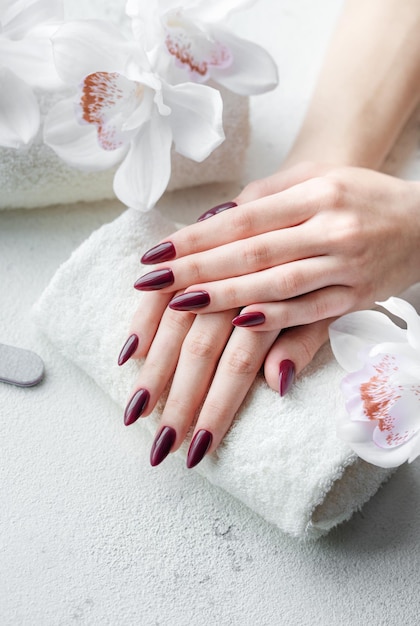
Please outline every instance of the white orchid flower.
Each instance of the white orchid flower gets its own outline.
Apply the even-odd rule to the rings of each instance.
[[[348,314],[335,321],[330,327],[330,336],[333,352],[341,366],[350,373],[342,381],[342,390],[346,398],[347,417],[339,420],[338,433],[362,459],[384,468],[396,467],[407,461],[412,462],[420,453],[420,318],[410,304],[400,298],[391,298],[380,305],[392,314],[405,321],[407,328],[402,328],[393,323],[387,315],[378,311],[365,311]]]
[[[57,27],[56,23],[62,16],[62,2],[58,0],[1,0],[0,5],[0,146],[17,149],[29,145],[37,133],[40,125],[40,114],[38,101],[33,91],[34,88],[49,90],[60,86],[61,82],[55,69],[50,40],[51,35]]]
[[[188,0],[184,2],[177,0],[127,0],[126,11],[132,20],[134,35],[142,41],[162,73],[162,59],[172,60],[172,67],[182,68],[184,76],[196,82],[206,82],[211,80],[242,96],[263,93],[276,87],[278,80],[276,64],[267,52],[256,44],[236,36],[225,27],[226,18],[233,12],[252,4],[255,0]],[[172,80],[174,73],[170,73]]]
[[[68,85],[79,86],[78,95],[57,104],[51,111],[45,123],[44,141],[62,158],[73,166],[88,170],[106,169],[121,162],[114,179],[114,190],[118,198],[128,206],[145,210],[153,206],[165,190],[170,177],[172,143],[177,152],[193,160],[202,161],[224,140],[222,121],[222,100],[219,92],[207,86],[185,83],[172,86],[153,73],[147,58],[139,43],[127,40],[111,24],[98,21],[75,21],[63,25],[53,37],[53,47],[58,71]]]

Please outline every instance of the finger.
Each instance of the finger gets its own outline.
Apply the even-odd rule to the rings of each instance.
[[[334,318],[330,318],[310,324],[289,329],[282,333],[274,343],[267,355],[264,365],[264,372],[267,382],[272,389],[279,392],[281,396],[285,395],[293,383],[295,378],[311,361],[320,348],[328,339],[328,328]]]
[[[144,357],[148,352],[158,327],[163,314],[172,295],[167,293],[155,292],[157,293],[143,293],[140,304],[136,309],[129,328],[128,337],[121,350],[118,359],[118,364],[121,366],[131,358],[135,359]]]
[[[256,331],[280,330],[291,327],[304,325],[335,316],[340,316],[350,311],[353,301],[351,287],[337,285],[328,287],[288,300],[251,305],[242,309],[240,314],[232,321],[233,325]]]
[[[206,250],[212,249],[218,246],[268,232],[297,225],[305,221],[318,212],[320,206],[329,208],[334,201],[335,195],[335,189],[334,182],[329,179],[314,178],[280,192],[241,205],[231,210],[221,212],[210,219],[193,224],[181,229],[143,255],[142,260],[149,258],[147,262],[159,263]],[[155,251],[164,256],[156,256]]]
[[[196,316],[189,313],[177,316],[172,310],[166,309],[162,317],[157,331],[135,384],[124,414],[124,421],[126,425],[132,424],[140,417],[149,415],[158,401],[174,372],[176,367],[182,344]]]
[[[192,284],[223,279],[252,273],[282,264],[301,259],[325,254],[325,241],[323,237],[314,237],[314,225],[307,222],[298,226],[261,234],[247,239],[234,242],[210,250],[180,258],[164,265],[158,266],[138,279],[135,284],[136,289],[149,291],[153,290],[170,291],[182,289]]]
[[[197,313],[206,313],[242,307],[258,302],[271,302],[287,300],[328,286],[343,284],[342,268],[334,257],[323,256],[315,258],[301,260],[247,275],[209,283],[193,285],[170,301],[169,308],[180,311],[193,311]]]
[[[234,198],[237,204],[242,204],[256,200],[265,196],[274,194],[301,183],[311,178],[324,175],[331,170],[331,166],[315,163],[308,161],[304,161],[290,167],[283,168],[272,175],[265,178],[254,181],[248,184],[236,198]]]
[[[177,450],[185,438],[207,393],[219,359],[233,330],[230,321],[233,310],[197,318],[184,341],[176,370],[161,418],[155,441],[156,445],[152,445],[151,460],[152,465],[157,465],[162,462],[169,452]],[[170,448],[162,438],[162,431],[165,439],[170,438]]]
[[[192,467],[198,463],[206,453],[210,453],[216,449],[226,433],[261,367],[268,350],[277,336],[277,332],[270,332],[262,334],[248,333],[242,329],[235,329],[221,357],[217,370],[196,424],[187,459],[187,466]]]

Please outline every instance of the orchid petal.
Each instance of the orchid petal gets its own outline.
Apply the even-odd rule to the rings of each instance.
[[[420,317],[414,307],[406,301],[400,298],[391,297],[387,301],[379,303],[382,307],[403,320],[407,323],[407,338],[410,345],[417,350],[420,351]]]
[[[28,84],[34,87],[39,87],[48,90],[53,90],[63,87],[63,84],[57,73],[53,57],[51,42],[49,38],[56,29],[56,26],[47,26],[49,27],[38,28],[25,38],[20,40],[11,40],[0,36],[0,57],[2,65],[8,67],[11,71]]]
[[[125,159],[120,166],[114,178],[114,191],[118,198],[128,206],[145,211],[151,209],[164,192],[169,181],[171,169],[171,151],[172,135],[168,118],[162,118],[155,110],[148,124],[144,124],[132,142],[130,150]]]
[[[210,32],[198,23],[185,17],[185,11],[175,10],[165,15],[164,22],[166,35],[165,44],[168,52],[174,59],[175,65],[187,71],[191,79],[197,82],[206,82],[210,76],[210,69],[213,67],[225,69],[231,65],[233,58],[230,50],[220,38],[212,37]]]
[[[40,123],[40,113],[37,100],[32,91],[21,79],[16,76],[8,69],[4,67],[0,69],[0,145],[5,147],[18,148],[29,144],[32,140],[38,131]]]
[[[165,101],[172,109],[170,120],[176,151],[186,157],[200,162],[207,158],[212,151],[223,142],[224,138],[222,114],[223,104],[219,91],[209,87],[192,83],[186,83],[171,87],[166,87],[164,96]]]
[[[270,55],[260,46],[247,40],[241,39],[222,29],[216,28],[211,32],[215,39],[222,42],[229,50],[232,57],[232,61],[228,68],[220,69],[211,65],[210,70],[211,78],[232,91],[241,95],[250,95],[259,94],[275,88],[278,83],[278,73],[276,64]]]
[[[129,53],[129,44],[122,36],[116,26],[109,23],[97,20],[79,20],[66,23],[58,29],[52,38],[54,55],[58,73],[66,83],[77,84],[86,76],[100,71],[124,73],[125,66]]]
[[[6,8],[2,10],[1,29],[6,37],[12,39],[22,38],[28,31],[42,22],[54,19],[60,21],[63,17],[63,8],[61,0],[10,0],[6,3]]]
[[[403,445],[419,431],[420,427],[420,397],[411,390],[406,390],[394,404],[386,417],[377,421],[377,425],[373,433],[373,440],[376,445],[384,449],[393,448]]]
[[[383,342],[384,339],[398,343],[406,341],[406,331],[398,327],[384,314],[376,311],[362,311],[348,314],[341,317],[330,325],[329,330],[331,345],[334,355],[339,363],[346,371],[351,372],[360,369],[362,362],[360,355],[367,346],[371,346]]]
[[[44,140],[57,154],[61,158],[71,166],[89,171],[98,171],[115,166],[124,156],[126,149],[122,148],[110,151],[101,149],[98,143],[96,127],[92,125],[79,125],[75,117],[75,105],[72,99],[67,99],[59,102],[51,109],[46,119],[44,127]]]
[[[91,124],[97,127],[99,143],[104,150],[114,150],[129,142],[138,129],[123,130],[125,120],[131,116],[136,109],[141,108],[144,90],[143,86],[129,80],[119,73],[97,72],[86,76],[82,83],[78,109],[78,115],[80,123]]]
[[[353,451],[361,458],[367,462],[383,468],[394,468],[400,466],[408,460],[414,443],[414,438],[405,445],[390,449],[383,449],[376,445],[372,440],[361,443],[356,442],[351,444]]]
[[[199,0],[183,10],[193,19],[209,23],[221,22],[226,19],[231,13],[248,7],[255,4],[255,0],[213,0],[210,2],[207,0]]]

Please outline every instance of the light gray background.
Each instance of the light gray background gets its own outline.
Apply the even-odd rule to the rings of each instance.
[[[285,536],[248,509],[183,466],[178,459],[168,458],[162,466],[152,469],[148,462],[150,443],[122,425],[121,411],[81,372],[59,355],[36,331],[31,322],[30,308],[63,260],[97,227],[112,220],[124,209],[116,202],[0,213],[0,341],[36,350],[45,359],[47,374],[43,384],[30,390],[0,385],[0,621],[1,625],[133,625],[150,626],[202,624],[231,625],[410,625],[419,624],[420,463],[403,467],[353,519],[316,543],[303,544]],[[340,0],[263,0],[232,21],[238,32],[263,44],[277,58],[281,84],[275,92],[252,100],[252,137],[245,179],[267,175],[281,162],[299,125],[312,88],[328,36],[341,4]],[[190,220],[212,205],[231,197],[239,188],[234,185],[167,194],[160,205],[177,219]],[[417,122],[412,120],[389,164],[411,177],[420,177]]]

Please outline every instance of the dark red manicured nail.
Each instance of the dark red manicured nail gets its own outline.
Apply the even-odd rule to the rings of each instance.
[[[224,211],[231,208],[237,207],[237,203],[230,201],[232,202],[227,202],[216,206],[210,209],[204,213],[199,217],[198,216],[197,222],[199,222],[207,219],[214,216],[215,215]]]
[[[150,457],[150,462],[152,466],[157,466],[166,458],[170,451],[175,441],[176,437],[176,432],[173,427],[165,426],[159,431],[152,445]]]
[[[281,362],[279,368],[279,393],[281,397],[285,396],[289,390],[293,383],[295,378],[295,367],[294,363],[290,360],[286,359]]]
[[[168,306],[172,309],[178,311],[188,311],[207,306],[210,302],[210,298],[209,294],[205,291],[198,291],[192,292],[185,293],[175,297],[170,301]]]
[[[146,252],[141,258],[141,264],[153,264],[168,261],[174,259],[176,256],[176,251],[173,243],[169,241],[170,242],[164,242],[153,247]]]
[[[165,287],[171,286],[174,282],[174,276],[172,270],[168,268],[163,268],[165,269],[154,270],[146,274],[138,279],[134,284],[134,288],[143,291],[152,291],[161,289]]]
[[[187,458],[187,468],[192,468],[198,464],[202,460],[209,448],[212,442],[213,438],[212,433],[204,429],[197,432],[191,442],[188,453]]]
[[[129,336],[120,352],[118,359],[118,365],[121,366],[128,361],[137,349],[139,342],[139,338],[135,333]]]
[[[237,316],[232,320],[232,324],[236,326],[243,327],[249,327],[261,325],[265,322],[265,315],[260,312],[247,312]]]
[[[127,406],[124,413],[124,423],[127,427],[132,424],[138,420],[146,408],[150,397],[148,390],[144,389],[140,389],[134,393]]]

